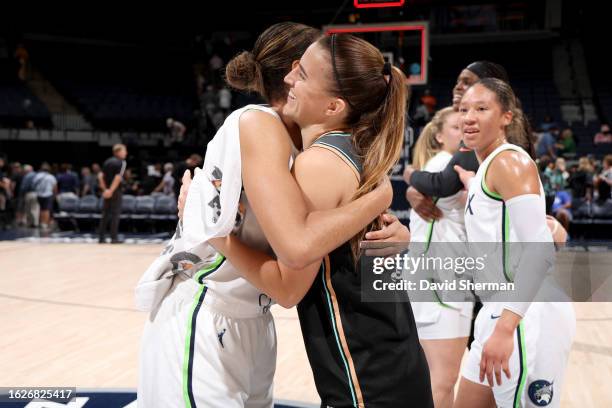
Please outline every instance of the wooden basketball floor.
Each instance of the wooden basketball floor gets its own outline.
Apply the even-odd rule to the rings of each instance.
[[[73,386],[85,388],[136,388],[139,343],[146,314],[134,310],[133,289],[142,272],[162,248],[158,245],[39,244],[3,241],[0,245],[0,386]],[[612,407],[612,303],[576,303],[575,307],[577,318],[577,331],[569,362],[562,398],[562,407]],[[276,305],[273,309],[278,335],[278,356],[274,398],[316,403],[318,399],[305,353],[295,309],[286,310]]]

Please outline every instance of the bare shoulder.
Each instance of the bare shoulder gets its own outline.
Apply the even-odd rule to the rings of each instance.
[[[324,209],[335,208],[350,199],[357,189],[359,184],[353,172],[347,164],[339,157],[329,150],[317,148],[310,148],[298,155],[295,161],[293,171],[297,181],[303,191],[314,204],[316,209]]]
[[[539,174],[536,165],[527,155],[512,150],[508,150],[500,153],[493,159],[487,172],[487,184],[500,194],[506,200],[515,196],[523,194],[540,194]]]
[[[289,134],[283,123],[279,118],[274,116],[269,113],[254,109],[244,111],[241,115],[239,119],[240,137],[241,143],[248,145],[265,145],[270,147],[281,148],[287,151],[287,154],[291,154],[291,146]]]
[[[512,150],[505,150],[507,151],[500,152],[491,162],[490,166],[489,166],[491,173],[500,175],[504,177],[528,177],[533,175],[537,176],[538,174],[535,164],[528,156],[519,152]]]

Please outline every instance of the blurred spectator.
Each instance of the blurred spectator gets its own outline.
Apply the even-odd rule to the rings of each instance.
[[[97,163],[93,163],[91,167],[91,170],[93,178],[93,183],[92,194],[97,195],[95,196],[100,196],[101,191],[100,193],[99,180],[99,175],[101,172],[101,168],[99,164]]]
[[[597,144],[612,143],[612,133],[610,130],[610,126],[607,124],[602,124],[600,130],[600,132],[595,135],[594,140],[594,144]]]
[[[175,181],[174,186],[174,191],[175,197],[179,197],[180,188],[183,175],[186,170],[189,170],[193,179],[195,168],[200,167],[203,163],[202,155],[196,154],[191,154],[185,161],[177,163],[174,170],[173,175]]]
[[[567,170],[566,162],[564,158],[560,157],[556,159],[555,165],[555,169],[561,174],[563,181],[563,185],[562,189],[566,189],[565,188],[569,179],[569,173]]]
[[[561,190],[556,193],[554,201],[552,205],[552,213],[557,220],[559,221],[566,231],[569,231],[569,224],[572,218],[572,214],[571,210],[572,204],[572,197],[570,193],[565,190]]]
[[[554,127],[549,130],[543,132],[541,136],[537,145],[537,157],[541,157],[545,155],[549,156],[550,159],[556,159],[556,152],[555,145],[556,141],[553,135]]]
[[[572,130],[570,128],[566,128],[561,132],[561,136],[559,140],[556,145],[557,151],[559,155],[567,158],[571,158],[575,156],[576,152],[576,145]]]
[[[68,193],[75,196],[78,196],[80,184],[77,174],[72,171],[72,165],[67,163],[63,163],[60,168],[60,174],[56,175],[59,194],[64,194]]]
[[[431,93],[430,89],[426,89],[423,96],[422,96],[420,100],[422,105],[426,107],[429,116],[433,116],[437,104],[437,100],[436,99]]]
[[[162,167],[161,163],[155,163],[155,164],[147,166],[146,175],[143,180],[142,187],[145,194],[149,194],[153,192],[160,183],[162,179]]]
[[[15,51],[14,56],[18,63],[19,67],[17,75],[22,81],[26,81],[28,79],[29,71],[29,53],[23,44],[19,43],[17,46]]]
[[[213,85],[207,85],[205,91],[202,95],[200,99],[200,103],[203,108],[207,113],[210,117],[218,107],[218,96],[216,91]]]
[[[27,227],[32,226],[37,228],[39,224],[40,208],[38,201],[37,194],[34,187],[34,180],[37,174],[31,165],[25,164],[23,170],[24,175],[23,177],[18,194],[23,197],[24,209],[24,215],[23,224]]]
[[[140,184],[136,179],[132,170],[132,169],[128,168],[125,172],[123,178],[122,188],[124,194],[138,196],[140,192]]]
[[[164,166],[164,175],[159,185],[155,188],[154,192],[161,192],[165,195],[174,195],[174,188],[175,180],[173,174],[174,167],[172,163],[166,163]]]
[[[209,62],[209,66],[212,71],[220,70],[223,66],[223,61],[219,55],[215,53],[210,59]]]
[[[23,168],[20,163],[16,162],[11,164],[11,168],[10,185],[11,195],[15,200],[15,219],[17,224],[20,225],[23,223],[24,213],[24,198],[19,193],[24,174],[23,172]]]
[[[560,163],[562,163],[563,169],[560,169],[557,164],[561,158],[559,158],[554,162],[550,161],[544,172],[549,181],[551,190],[555,192],[555,193],[565,188],[566,181],[563,174],[565,164],[564,161]]]
[[[546,115],[544,118],[544,121],[540,124],[539,128],[544,132],[550,131],[553,127],[557,127],[556,121],[555,123],[550,115]]]
[[[227,115],[229,112],[231,107],[231,103],[232,97],[231,92],[225,87],[224,87],[219,91],[218,95],[219,99],[219,107],[224,111],[224,115]]]
[[[598,194],[598,201],[603,201],[607,200],[611,198],[612,174],[612,155],[606,155],[602,162],[603,168],[601,173],[595,177],[594,186],[597,190]]]
[[[166,123],[169,133],[169,139],[166,145],[169,146],[175,143],[182,143],[184,139],[184,135],[186,131],[186,127],[180,122],[172,118],[167,118]]]
[[[551,214],[551,209],[555,198],[556,192],[553,187],[552,182],[550,178],[551,173],[549,168],[552,162],[549,156],[544,155],[538,159],[538,166],[540,177],[543,187],[545,195],[546,207],[546,214]]]
[[[574,199],[580,199],[585,198],[590,201],[592,197],[593,181],[593,177],[594,169],[588,157],[580,157],[578,167],[574,173],[570,175],[569,184]]]
[[[11,193],[10,188],[10,180],[7,173],[5,168],[6,166],[6,162],[4,158],[0,156],[0,211],[6,210],[7,201],[10,197]]]
[[[54,197],[57,193],[57,179],[52,175],[50,173],[51,168],[48,163],[44,162],[41,166],[39,171],[34,178],[33,181],[34,188],[36,192],[40,208],[40,227],[45,230],[49,228],[51,219],[50,215],[53,208]]]
[[[81,187],[80,195],[83,196],[95,194],[95,188],[94,181],[95,177],[91,173],[90,167],[85,166],[81,168],[81,179],[80,183]]]

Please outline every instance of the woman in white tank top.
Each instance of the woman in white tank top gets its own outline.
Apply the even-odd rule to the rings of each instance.
[[[460,104],[461,124],[465,144],[475,150],[480,166],[475,176],[468,183],[465,172],[460,172],[463,181],[469,184],[465,216],[466,231],[469,243],[501,243],[494,248],[505,248],[505,242],[540,243],[527,245],[536,254],[522,252],[519,260],[512,271],[507,267],[505,251],[487,253],[491,259],[487,264],[486,273],[496,273],[520,287],[526,273],[545,273],[552,267],[551,258],[547,257],[554,249],[552,237],[546,221],[544,196],[536,165],[524,149],[508,143],[506,132],[519,123],[522,115],[517,98],[507,83],[490,78],[479,81],[465,93]],[[570,303],[526,302],[500,302],[484,301],[476,321],[474,341],[464,368],[455,407],[466,408],[499,406],[514,407],[559,406],[565,368],[575,329],[575,317]]]
[[[141,345],[138,404],[147,407],[229,407],[272,408],[272,387],[276,355],[276,337],[273,320],[269,313],[271,299],[240,276],[222,255],[212,265],[196,272],[193,277],[175,274],[171,288],[147,321]],[[291,157],[296,146],[301,147],[300,127],[281,112],[287,101],[287,87],[284,82],[285,75],[291,71],[292,65],[321,34],[316,29],[300,24],[285,22],[274,25],[261,34],[251,52],[244,52],[233,59],[226,68],[226,77],[229,84],[237,89],[257,92],[270,103],[271,107],[251,106],[238,110],[227,118],[226,123],[239,132],[240,154],[236,159],[241,162],[243,190],[237,232],[247,243],[261,250],[273,250],[280,260],[296,268],[302,267],[322,257],[359,232],[384,211],[391,201],[392,191],[388,180],[369,193],[343,207],[327,211],[310,211],[299,187],[290,172]],[[386,237],[404,242],[408,239],[398,219],[391,219],[392,227],[385,229]],[[401,234],[392,238],[394,231]]]
[[[412,302],[413,309],[420,341],[426,355],[430,370],[433,397],[435,406],[441,408],[451,407],[454,399],[454,386],[457,380],[462,357],[468,341],[473,306],[472,302],[447,302],[432,295],[430,301],[420,301]],[[443,170],[459,147],[462,136],[459,126],[459,113],[454,111],[451,106],[437,112],[423,130],[414,148],[412,165],[418,170],[437,172]],[[449,197],[434,199],[444,215],[438,220],[426,221],[413,210],[410,215],[411,242],[410,247],[411,252],[437,251],[441,249],[439,245],[430,246],[431,243],[449,242],[462,243],[466,241],[463,214],[465,203],[465,192],[461,191]],[[443,256],[449,256],[448,250],[459,248],[445,244]],[[442,281],[441,276],[436,275],[433,279]]]

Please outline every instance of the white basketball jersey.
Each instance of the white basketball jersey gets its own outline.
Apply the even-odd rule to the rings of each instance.
[[[265,309],[270,307],[272,300],[266,295],[249,283],[228,260],[224,260],[220,267],[205,277],[202,281],[216,298],[222,298],[224,302],[237,305],[244,305],[259,306]],[[248,202],[245,192],[243,191],[240,198],[239,210],[236,216],[237,224],[234,232],[243,243],[254,249],[266,252],[273,256],[275,256]],[[250,105],[246,110],[254,109],[266,112],[278,118],[276,112],[269,107],[258,105]],[[226,126],[228,120],[240,121],[240,115],[230,115],[226,120],[223,127],[237,129],[239,126]],[[293,155],[287,164],[290,169],[297,151],[294,146]],[[235,160],[242,160],[238,156]]]
[[[473,254],[487,253],[488,258],[487,265],[489,266],[481,277],[485,281],[512,282],[514,277],[512,272],[514,264],[506,251],[505,243],[518,242],[512,226],[513,222],[521,221],[510,219],[505,203],[501,196],[489,190],[485,182],[487,170],[493,159],[500,153],[507,150],[512,150],[529,157],[528,153],[518,146],[506,143],[497,148],[483,161],[470,185],[465,210],[465,224],[468,241]],[[552,242],[551,232],[547,229],[539,236],[530,237],[530,242]],[[539,205],[542,214],[545,214],[545,198],[541,181],[540,183]],[[493,246],[483,243],[500,243],[500,245]],[[482,249],[477,249],[480,242]],[[505,279],[499,278],[501,273]]]
[[[418,215],[415,211],[411,211],[410,216],[411,241],[418,242],[465,242],[464,214],[463,214],[464,206],[460,199],[463,192],[460,192],[448,197],[442,198],[436,200],[436,206],[443,212],[443,217],[439,220],[432,223],[426,221]],[[445,151],[441,151],[431,158],[424,166],[423,170],[429,172],[440,172],[446,167],[452,158],[451,154]]]

